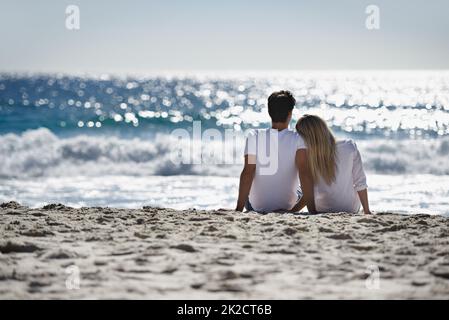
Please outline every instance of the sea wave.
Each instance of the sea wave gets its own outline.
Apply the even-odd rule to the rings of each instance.
[[[411,174],[426,174],[445,175],[449,174],[449,163],[448,159],[449,153],[449,138],[443,138],[420,140],[387,140],[363,141],[358,143],[365,166],[369,170],[378,173]]]
[[[42,128],[18,134],[0,135],[0,178],[7,179],[52,176],[79,176],[124,175],[146,176],[157,175],[198,175],[237,176],[241,167],[244,139],[234,146],[224,146],[222,141],[208,142],[207,148],[234,154],[236,160],[230,164],[223,164],[212,162],[199,164],[179,163],[173,160],[173,152],[192,147],[185,141],[179,141],[168,135],[157,135],[153,139],[135,138],[129,139],[112,136],[92,136],[82,135],[65,138],[59,137],[46,128]],[[358,142],[366,170],[377,173],[405,174],[424,173],[443,175],[449,174],[449,137],[442,137],[437,139],[417,140],[366,140]]]
[[[224,175],[235,174],[235,168],[231,165],[213,164],[200,164],[190,163],[188,158],[182,162],[175,153],[191,147],[194,141],[179,140],[169,135],[157,135],[152,139],[135,138],[128,139],[111,136],[91,136],[83,135],[67,138],[60,138],[46,128],[41,128],[34,130],[29,130],[20,135],[14,134],[0,135],[0,160],[2,164],[0,168],[0,178],[23,178],[47,176],[88,175],[134,175],[138,176],[147,175]],[[211,149],[221,149],[220,142],[216,142],[208,146],[209,154]]]

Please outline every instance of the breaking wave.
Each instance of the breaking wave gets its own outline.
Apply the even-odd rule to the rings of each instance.
[[[137,138],[129,139],[112,136],[91,136],[83,135],[66,138],[59,137],[46,128],[42,128],[18,134],[0,135],[0,177],[5,179],[56,176],[123,175],[148,176],[155,175],[198,175],[237,176],[241,167],[244,139],[234,146],[224,147],[221,141],[208,142],[208,147],[235,155],[235,161],[231,164],[210,163],[202,164],[185,164],[172,161],[174,149],[178,150],[191,147],[183,144],[168,135],[158,135],[152,139]],[[364,140],[358,143],[367,172],[399,174],[427,173],[441,175],[449,174],[449,137],[443,137],[438,139],[426,140]]]

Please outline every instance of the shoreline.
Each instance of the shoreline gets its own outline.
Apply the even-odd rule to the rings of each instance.
[[[228,211],[181,210],[147,207],[140,209],[122,209],[93,207],[74,209],[56,203],[39,208],[29,208],[14,202],[0,204],[0,298],[7,299],[341,299],[449,299],[449,220],[446,216],[417,214],[409,215],[382,213],[371,215],[338,213],[316,215],[271,213],[266,215]]]

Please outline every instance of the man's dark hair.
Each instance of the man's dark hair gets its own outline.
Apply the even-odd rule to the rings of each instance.
[[[288,113],[292,111],[296,103],[296,101],[291,92],[286,90],[283,90],[274,92],[269,96],[268,101],[268,111],[271,118],[273,122],[285,122],[288,117]]]

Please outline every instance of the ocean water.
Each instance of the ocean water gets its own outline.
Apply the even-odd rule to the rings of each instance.
[[[38,206],[51,202],[60,202],[74,206],[140,207],[144,205],[184,208],[205,208],[234,207],[237,194],[238,176],[241,169],[245,130],[266,127],[270,124],[266,104],[267,97],[274,90],[287,89],[293,92],[297,100],[291,127],[303,113],[319,114],[327,121],[338,138],[352,138],[358,143],[367,174],[372,210],[416,213],[449,214],[449,71],[352,72],[227,73],[223,74],[177,74],[142,77],[134,76],[122,77],[107,75],[90,76],[0,74],[0,202],[15,200],[31,206]],[[202,150],[203,157],[199,163],[181,163],[173,161],[173,152],[192,149]],[[183,129],[191,139],[180,141],[173,137],[173,131]],[[221,155],[221,161],[206,161],[210,151]],[[236,136],[230,141],[224,139],[229,132]],[[213,133],[214,139],[206,139],[206,132]]]

